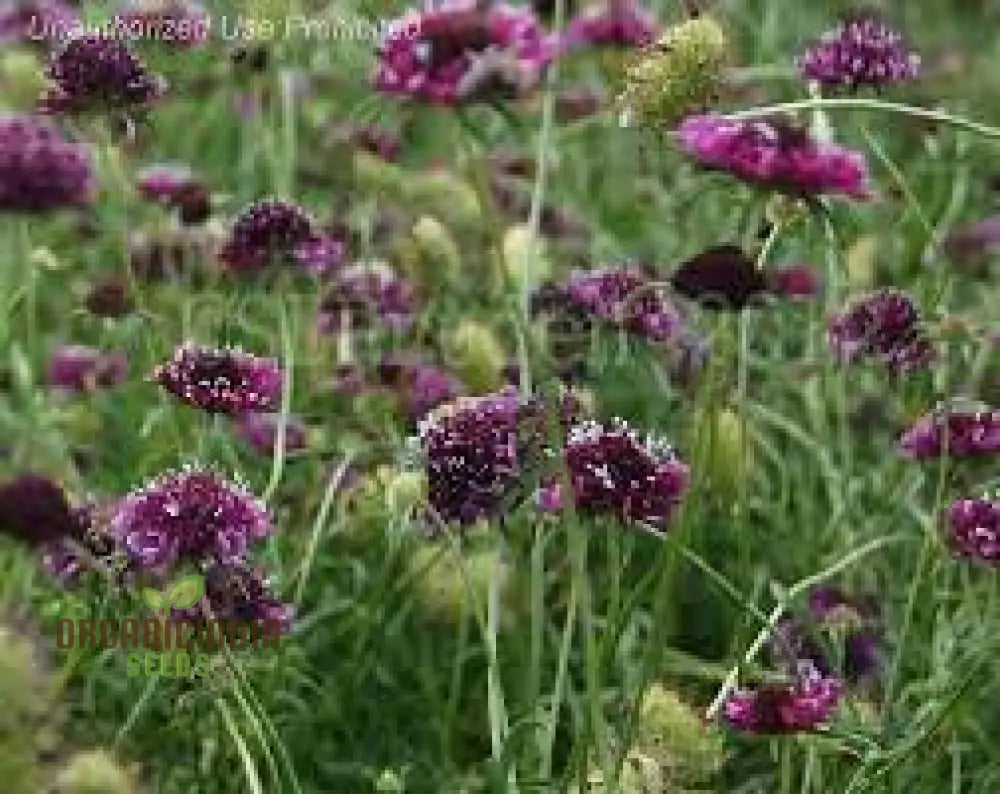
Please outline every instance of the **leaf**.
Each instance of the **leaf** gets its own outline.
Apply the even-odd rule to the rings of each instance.
[[[181,578],[172,585],[168,594],[167,600],[173,609],[187,609],[196,605],[203,596],[205,589],[204,576],[196,573]]]
[[[167,599],[160,591],[149,587],[143,588],[141,595],[144,601],[149,608],[156,612],[161,611],[168,605]]]

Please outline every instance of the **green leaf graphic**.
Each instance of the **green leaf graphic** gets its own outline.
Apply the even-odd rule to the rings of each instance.
[[[191,574],[176,581],[171,587],[166,600],[173,609],[187,609],[196,605],[202,597],[205,589],[204,578],[201,574]]]
[[[168,602],[162,593],[154,588],[147,587],[142,590],[141,595],[147,606],[154,611],[158,612],[162,610],[166,607]]]

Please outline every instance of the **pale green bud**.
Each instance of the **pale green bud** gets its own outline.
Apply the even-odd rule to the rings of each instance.
[[[534,235],[528,224],[518,224],[509,228],[504,236],[502,246],[504,263],[515,284],[520,288],[534,289],[538,284],[548,279],[552,273],[552,266],[546,251],[545,241]]]
[[[457,244],[446,226],[434,217],[425,215],[418,220],[411,233],[417,245],[418,259],[418,280],[425,285],[432,286],[441,282],[454,280],[461,271],[461,255]]]
[[[463,320],[448,339],[446,347],[450,355],[450,364],[473,394],[487,393],[499,387],[502,382],[502,372],[507,362],[507,354],[491,328],[475,320]]]
[[[57,794],[134,794],[138,791],[137,784],[131,771],[120,764],[104,749],[95,749],[76,754],[58,776],[56,786]]]

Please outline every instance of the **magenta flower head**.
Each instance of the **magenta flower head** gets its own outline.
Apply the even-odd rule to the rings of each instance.
[[[0,212],[14,212],[37,213],[67,208],[85,207],[93,202],[97,191],[91,150],[87,145],[68,140],[47,120],[20,114],[0,115]]]
[[[320,303],[318,325],[323,333],[336,333],[348,329],[370,328],[381,325],[393,331],[402,332],[410,327],[417,309],[418,295],[412,283],[398,275],[393,268],[380,261],[354,263],[338,272]]]
[[[435,366],[421,361],[414,356],[396,353],[384,357],[380,363],[379,372],[382,382],[396,390],[408,416],[415,422],[434,408],[458,397],[463,389],[460,381],[445,371]]]
[[[863,86],[880,87],[915,77],[919,71],[920,56],[910,51],[903,39],[902,35],[872,15],[859,15],[842,22],[834,29],[827,32],[817,41],[808,46],[797,59],[796,64],[803,78],[829,86],[854,90]]]
[[[610,0],[610,2],[593,5],[585,9],[568,23],[563,40],[564,46],[572,48],[583,46],[633,48],[645,47],[651,44],[657,35],[657,27],[651,15],[632,0]]]
[[[780,297],[793,300],[804,300],[815,298],[822,290],[823,286],[821,274],[813,267],[804,263],[796,263],[772,269],[764,273],[769,291]]]
[[[894,289],[884,289],[863,297],[848,306],[842,313],[831,318],[828,324],[828,340],[834,352],[842,361],[850,363],[866,358],[877,358],[894,374],[926,368],[935,358],[934,348],[924,329],[917,307],[907,294]]]
[[[956,458],[970,458],[1000,454],[1000,410],[994,410],[981,406],[964,406],[960,404],[946,405],[924,416],[903,434],[899,442],[900,451],[905,458],[918,461],[940,458],[944,453]]]
[[[172,359],[154,369],[150,378],[183,402],[211,413],[236,415],[252,411],[273,411],[279,406],[282,387],[282,372],[277,360],[269,358],[260,358],[236,349],[220,349],[196,346],[188,343],[176,349]]]
[[[188,189],[193,185],[197,185],[198,181],[191,169],[187,165],[177,164],[155,164],[140,170],[136,177],[136,185],[140,194],[145,198],[165,204],[172,204]]]
[[[83,528],[83,515],[71,507],[62,488],[51,480],[41,475],[29,473],[0,483],[0,534],[5,534],[19,541],[33,545],[41,545],[80,535]]]
[[[1000,500],[985,498],[975,499],[959,499],[952,504],[947,514],[948,543],[957,555],[979,560],[995,567],[1000,566]]]
[[[294,606],[283,603],[272,594],[269,582],[264,573],[238,564],[213,564],[205,573],[205,593],[200,603],[194,607],[186,610],[174,610],[170,616],[175,619],[197,620],[201,618],[215,620],[276,621],[283,633],[290,630],[294,615]]]
[[[280,425],[280,414],[270,413],[247,412],[240,415],[236,424],[236,433],[260,455],[271,456],[276,448]],[[307,444],[306,431],[302,424],[294,418],[289,416],[286,421],[284,448],[286,452],[296,451],[305,448]]]
[[[272,534],[274,529],[266,509],[247,489],[229,482],[213,470],[197,467],[189,467],[178,471],[167,472],[121,500],[111,521],[111,528],[115,538],[139,569],[157,572],[165,571],[178,562],[185,561],[200,565],[216,562],[227,564],[239,562],[252,544]]]
[[[53,45],[79,25],[79,18],[72,8],[59,0],[0,0],[0,43],[41,43]]]
[[[721,116],[700,115],[687,117],[676,132],[681,146],[702,165],[710,169],[727,172],[749,184],[795,196],[808,198],[824,194],[837,194],[857,199],[869,198],[866,161],[861,153],[814,141],[803,128],[784,120],[776,119],[731,120]]]
[[[681,500],[689,481],[689,471],[670,446],[652,437],[642,439],[623,422],[617,421],[609,426],[587,421],[571,428],[565,445],[564,456],[575,504],[583,511],[598,514],[606,513],[663,527]],[[560,501],[554,496],[545,496],[544,489],[539,503],[550,506]]]
[[[785,734],[811,731],[829,721],[841,699],[842,687],[837,679],[822,675],[811,663],[805,662],[800,665],[797,676],[790,682],[765,684],[750,690],[739,690],[730,694],[724,705],[724,719],[732,727],[742,732],[761,734]]]
[[[376,90],[432,103],[450,105],[477,98],[484,93],[484,83],[489,82],[506,93],[521,94],[536,86],[543,71],[554,55],[555,43],[529,9],[504,3],[496,3],[484,9],[469,0],[450,0],[423,11],[412,11],[393,23],[379,50],[379,62],[373,80]]]
[[[91,34],[68,40],[64,46],[51,60],[47,74],[53,85],[41,100],[41,108],[49,112],[77,112],[138,109],[162,97],[166,89],[165,80],[151,73],[138,57],[128,47],[123,38]]]
[[[112,386],[125,380],[127,373],[127,359],[125,354],[121,352],[105,353],[89,347],[78,345],[72,345],[59,348],[53,353],[48,370],[48,383],[55,387],[80,393]]]
[[[653,279],[636,268],[619,267],[603,269],[579,275],[571,279],[566,292],[570,305],[620,328],[655,341],[666,341],[676,336],[683,326],[683,318],[678,310],[655,284]]]
[[[279,199],[269,198],[255,203],[244,210],[235,221],[220,254],[221,261],[235,271],[244,272],[257,271],[271,264],[294,261],[310,274],[322,273],[341,261],[344,251],[343,243],[323,234],[309,214],[299,206]]]
[[[129,0],[115,18],[115,23],[123,29],[133,33],[148,41],[152,40],[176,47],[188,47],[203,43],[209,36],[211,21],[202,7],[186,0]]]

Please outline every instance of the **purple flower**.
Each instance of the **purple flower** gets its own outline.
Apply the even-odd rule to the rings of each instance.
[[[845,20],[834,29],[827,32],[816,42],[812,43],[797,59],[797,66],[803,78],[833,87],[841,87],[853,90],[866,85],[878,88],[888,84],[907,80],[917,75],[920,65],[920,57],[909,50],[901,35],[880,20],[870,15],[861,15]]]
[[[823,675],[808,663],[803,663],[795,679],[789,682],[766,684],[750,690],[739,690],[730,694],[724,705],[724,718],[729,725],[742,732],[762,734],[783,734],[810,731],[830,720],[841,697],[842,687],[836,679]]]
[[[639,48],[649,46],[657,35],[657,27],[651,15],[632,0],[610,0],[610,2],[593,5],[585,9],[569,22],[565,32],[563,42],[565,46],[572,48],[586,45],[598,47],[605,46],[627,48]]]
[[[768,288],[773,294],[789,299],[807,299],[816,297],[822,289],[822,278],[816,269],[805,263],[788,265],[765,272]]]
[[[414,356],[396,353],[384,357],[379,366],[380,375],[383,382],[397,390],[408,416],[413,420],[418,420],[434,408],[459,396],[462,390],[461,383],[447,372],[433,365],[422,362]]]
[[[127,359],[125,354],[121,352],[105,353],[92,348],[80,345],[71,345],[59,348],[53,353],[48,370],[48,381],[50,385],[60,388],[81,393],[94,389],[110,387],[123,381],[127,375]]]
[[[554,55],[555,42],[543,29],[530,9],[499,3],[482,10],[468,0],[452,0],[424,12],[413,11],[391,24],[389,33],[379,47],[379,63],[373,79],[376,90],[438,104],[455,104],[469,98],[482,87],[484,69],[492,71],[491,77],[500,77],[505,89],[523,92],[537,84],[543,70]]]
[[[90,146],[65,139],[55,126],[46,120],[24,115],[0,115],[0,211],[26,212],[33,213],[90,205],[95,198],[96,187]]]
[[[987,498],[978,499],[959,499],[952,504],[947,515],[947,526],[950,546],[957,555],[980,560],[993,566],[1000,566],[1000,501]]]
[[[52,59],[47,72],[53,86],[41,100],[41,108],[50,112],[76,112],[110,110],[126,110],[143,106],[159,98],[165,93],[166,85],[162,78],[149,72],[146,67],[121,38],[93,34],[70,39]]]
[[[198,468],[186,468],[180,471],[166,473],[122,499],[111,522],[113,534],[139,569],[162,572],[183,559],[199,565],[212,561],[228,564],[239,562],[251,544],[270,535],[274,529],[266,509],[248,490],[227,481],[215,471]]]
[[[248,568],[241,564],[213,564],[207,571],[205,577],[205,593],[200,603],[191,609],[171,611],[172,619],[198,620],[203,619],[213,620],[268,621],[276,621],[284,634],[290,630],[294,615],[294,607],[275,598],[270,589],[270,583],[263,572]]]
[[[633,333],[658,342],[672,339],[683,327],[683,321],[678,309],[665,298],[653,280],[637,269],[625,267],[603,269],[573,277],[566,290],[566,298],[571,306]]]
[[[349,329],[366,328],[381,324],[396,332],[405,331],[411,324],[416,310],[417,294],[411,283],[399,277],[392,268],[380,262],[354,264],[341,270],[320,302],[319,313],[319,327],[323,333],[337,333],[345,329],[345,321]]]
[[[54,542],[66,537],[74,537],[83,533],[82,515],[71,507],[62,488],[51,480],[41,475],[28,473],[4,482],[0,486],[0,533],[9,535],[20,541],[34,545],[41,545]]]
[[[221,261],[232,269],[245,272],[259,270],[277,261],[295,261],[311,274],[321,273],[340,261],[344,251],[341,244],[321,233],[313,220],[301,207],[289,202],[273,198],[260,201],[246,208],[235,221],[220,254]]]
[[[49,44],[56,42],[79,25],[79,20],[73,9],[59,0],[0,0],[0,43],[25,43],[42,41]]]
[[[140,32],[143,39],[156,41],[179,47],[188,47],[203,43],[208,38],[211,22],[202,7],[186,0],[129,0],[115,18],[115,23],[127,30]]]
[[[237,434],[260,454],[267,456],[273,455],[277,442],[280,424],[280,414],[252,412],[241,414],[236,424]],[[286,452],[303,449],[307,442],[305,429],[294,417],[287,417],[286,423],[284,448]]]
[[[963,458],[1000,454],[1000,410],[978,409],[973,410],[946,406],[930,413],[920,419],[902,435],[899,444],[902,455],[908,459],[920,461],[938,457],[946,453],[952,457]]]
[[[821,144],[811,139],[803,128],[780,119],[731,120],[720,116],[701,115],[689,117],[682,122],[677,134],[681,146],[701,164],[708,168],[727,172],[751,184],[796,196],[813,197],[822,194],[842,194],[852,198],[865,199],[868,195],[866,162],[862,154],[830,144]]]
[[[188,343],[176,349],[170,361],[155,368],[150,378],[183,402],[211,413],[221,413],[235,415],[251,411],[273,411],[280,401],[282,373],[277,361],[269,358],[259,358],[238,350],[201,347]]]
[[[597,514],[606,513],[659,526],[665,525],[682,497],[689,480],[688,468],[668,445],[651,437],[642,439],[621,421],[608,426],[592,422],[584,422],[570,429],[564,451],[564,456],[575,505],[584,511]],[[542,501],[554,503],[554,497]]]
[[[849,305],[844,312],[831,318],[828,327],[828,339],[837,356],[844,362],[854,362],[867,357],[878,358],[893,374],[926,368],[934,358],[934,349],[924,330],[918,310],[909,295],[894,289],[884,289],[868,295]]]
[[[178,196],[192,185],[197,184],[197,180],[192,171],[188,166],[181,164],[153,164],[139,171],[136,178],[136,184],[140,194],[148,199],[170,205],[174,203]]]
[[[98,317],[119,318],[127,314],[132,309],[126,285],[119,279],[110,279],[93,285],[86,299],[86,307],[91,314]]]

